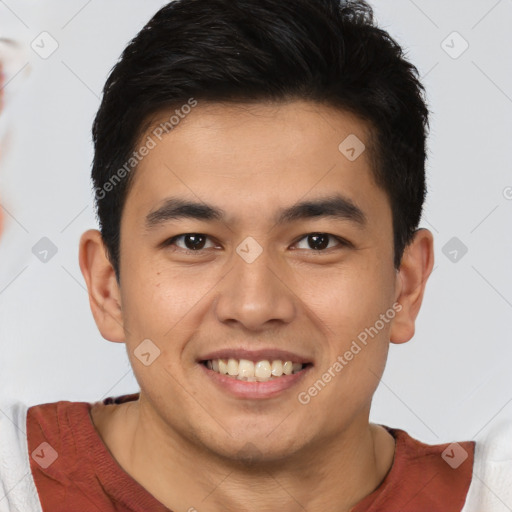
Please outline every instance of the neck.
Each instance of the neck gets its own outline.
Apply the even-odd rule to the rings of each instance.
[[[233,461],[219,456],[176,433],[169,433],[163,424],[154,418],[143,419],[147,413],[138,400],[118,406],[116,412],[107,417],[97,414],[95,423],[100,434],[121,467],[170,510],[228,512],[241,510],[254,511],[279,509],[285,512],[301,510],[329,512],[349,512],[356,504],[375,490],[386,476],[392,464],[394,453],[394,439],[384,428],[368,423],[368,415],[353,423],[334,438],[321,440],[284,460],[265,461],[257,460]]]

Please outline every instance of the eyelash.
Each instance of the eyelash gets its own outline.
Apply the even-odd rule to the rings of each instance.
[[[294,245],[312,235],[322,235],[330,237],[338,242],[340,248],[347,247],[354,247],[352,243],[342,238],[329,233],[319,232],[312,232],[304,235],[297,239],[294,243]],[[209,239],[211,238],[206,234],[190,232],[192,233],[184,233],[180,235],[177,235],[165,241],[162,245],[166,247],[174,245],[177,240],[183,237],[191,235],[195,235],[208,238]],[[184,249],[177,247],[182,254],[189,255],[194,255],[194,256],[202,254],[207,249],[200,249],[196,250]],[[325,249],[307,249],[308,252],[316,253],[329,252],[337,247],[332,247]],[[304,248],[299,250],[305,250]]]

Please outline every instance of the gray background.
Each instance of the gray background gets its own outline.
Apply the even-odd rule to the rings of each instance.
[[[403,46],[423,77],[432,113],[428,168],[429,194],[421,226],[434,232],[436,260],[412,342],[391,347],[388,365],[374,399],[371,420],[407,430],[413,436],[430,443],[478,438],[495,422],[512,416],[512,347],[509,323],[512,316],[512,181],[510,145],[512,102],[512,0],[471,1],[373,0],[376,18]],[[9,104],[1,123],[6,148],[0,162],[0,203],[6,218],[5,232],[0,241],[0,399],[20,399],[29,405],[60,400],[95,401],[105,397],[138,391],[123,345],[103,341],[94,323],[76,255],[81,232],[96,225],[89,177],[92,149],[90,130],[105,79],[126,44],[165,2],[154,0],[50,1],[8,0],[0,2],[0,36],[16,38],[26,49],[16,74],[6,88]],[[31,252],[34,245],[45,236],[57,247],[57,253],[44,264]],[[33,40],[42,47],[41,33],[46,31],[60,47],[45,60],[31,49]],[[468,251],[462,255],[462,243]]]

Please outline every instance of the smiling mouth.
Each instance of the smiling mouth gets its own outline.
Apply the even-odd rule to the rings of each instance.
[[[202,361],[202,364],[214,372],[238,380],[252,382],[264,382],[278,379],[285,376],[299,373],[311,365],[311,363],[305,363],[305,364],[293,362],[289,360],[261,360],[256,362],[246,359],[238,359],[230,358],[228,359],[215,359]]]

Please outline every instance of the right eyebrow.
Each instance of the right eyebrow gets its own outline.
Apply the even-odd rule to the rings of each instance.
[[[154,211],[149,213],[146,218],[146,229],[153,229],[159,225],[171,220],[183,219],[187,218],[206,221],[221,220],[225,217],[225,212],[221,209],[205,204],[193,202],[178,198],[168,198],[161,207]]]

